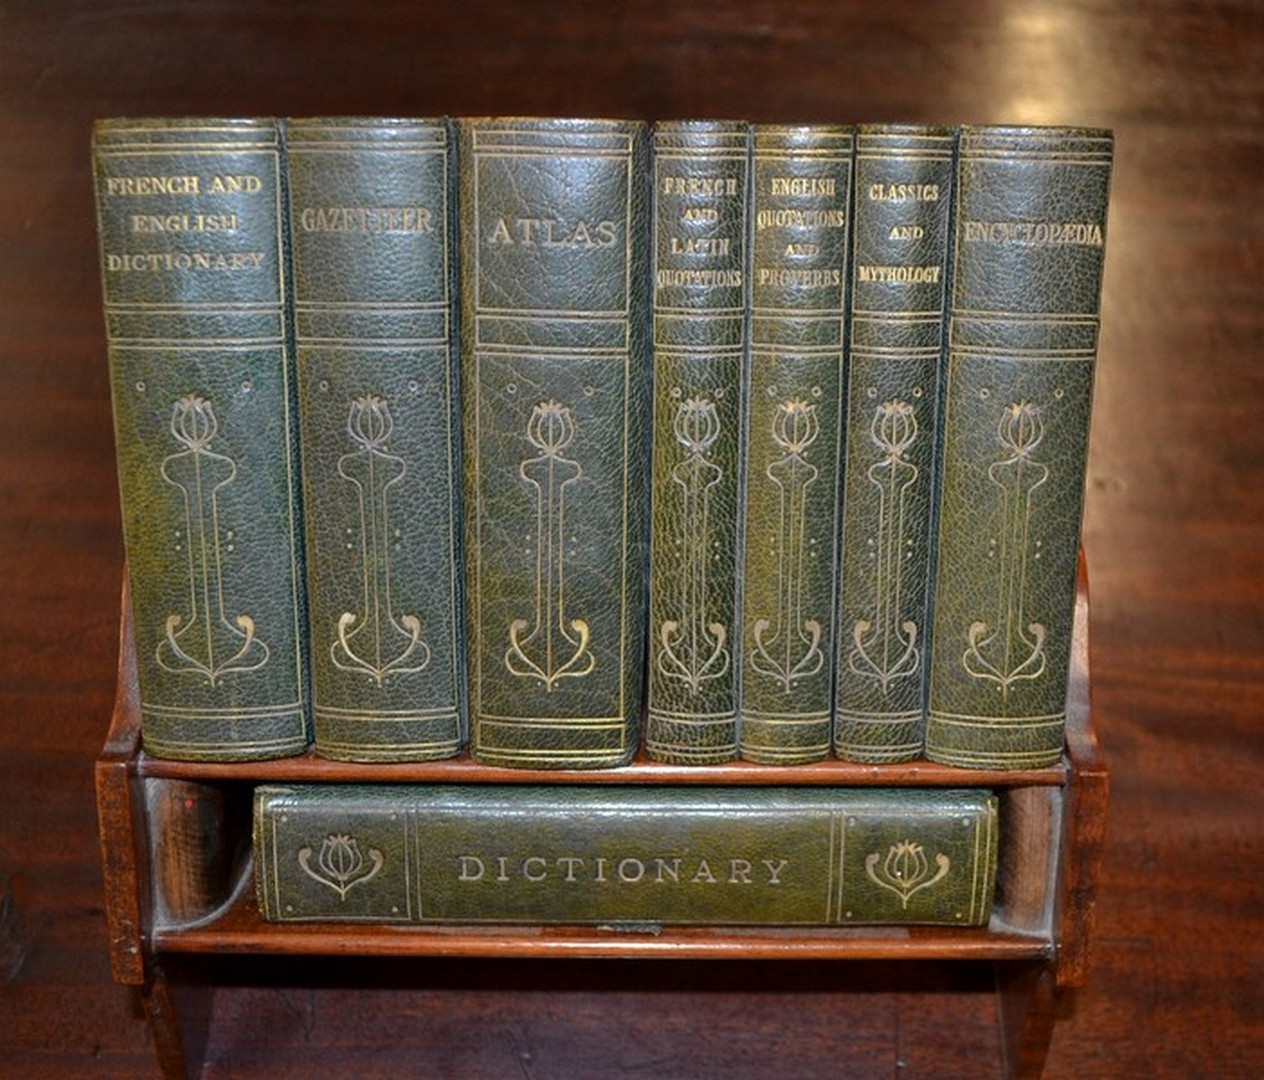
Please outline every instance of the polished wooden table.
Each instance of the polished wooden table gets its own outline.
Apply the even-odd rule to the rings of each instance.
[[[337,4],[93,5],[69,1],[0,7],[0,581],[0,671],[0,1076],[135,1077],[158,1075],[145,1026],[110,976],[91,770],[113,703],[121,555],[87,148],[91,118],[132,113],[556,113],[851,120],[1070,122],[1113,126],[1118,138],[1085,534],[1093,581],[1094,718],[1112,768],[1112,799],[1091,974],[1057,1023],[1047,1077],[1246,1077],[1264,1069],[1264,915],[1260,816],[1264,721],[1264,220],[1264,19],[1248,0],[1204,7],[1153,3],[741,3]],[[802,963],[439,959],[427,964],[295,958],[278,969],[243,958],[196,958],[229,990],[215,997],[205,1076],[535,1077],[993,1076],[1001,1064],[990,966]]]

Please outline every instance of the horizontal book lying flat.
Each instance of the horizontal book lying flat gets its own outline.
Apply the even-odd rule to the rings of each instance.
[[[987,790],[877,790],[790,788],[683,788],[481,785],[259,787],[254,806],[257,896],[264,918],[272,922],[644,924],[754,925],[985,924],[991,910],[996,871],[997,799]]]

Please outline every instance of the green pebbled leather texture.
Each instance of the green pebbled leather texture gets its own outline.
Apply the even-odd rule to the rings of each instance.
[[[740,690],[740,749],[743,759],[772,764],[793,764],[823,759],[830,750],[843,389],[844,321],[848,293],[849,231],[854,134],[848,127],[755,125],[752,157],[750,349],[744,452],[742,627]]]
[[[953,292],[946,391],[926,754],[943,763],[994,768],[1040,767],[1057,761],[1063,748],[1066,696],[1112,154],[1111,133],[1090,128],[963,128],[960,139]]]
[[[94,129],[93,154],[106,330],[112,386],[119,482],[136,645],[144,748],[151,755],[192,760],[229,760],[275,757],[302,752],[308,744],[300,506],[290,329],[286,309],[287,260],[280,124],[270,119],[152,119],[99,120]]]
[[[954,130],[918,125],[865,126],[858,131],[852,298],[845,452],[845,491],[842,527],[834,746],[840,758],[866,762],[904,761],[920,756],[923,748],[935,451],[938,432],[938,393],[948,281],[948,249],[954,173]]]
[[[423,760],[453,756],[462,745],[463,656],[458,542],[460,491],[457,379],[454,137],[442,119],[313,118],[289,120],[287,146],[309,597],[315,748],[326,757],[360,761]]]
[[[686,764],[717,763],[737,757],[740,659],[741,460],[749,264],[747,234],[751,127],[740,121],[659,122],[654,131],[653,462],[646,751],[653,760]]]
[[[987,790],[583,787],[501,785],[384,787],[350,786],[259,787],[255,799],[256,887],[263,918],[274,922],[630,924],[642,928],[665,924],[759,925],[986,924],[992,911],[997,851],[996,798]]]
[[[460,222],[462,258],[462,387],[472,752],[484,763],[520,767],[604,767],[625,763],[636,750],[642,701],[648,453],[648,132],[644,123],[627,121],[489,118],[460,121]]]

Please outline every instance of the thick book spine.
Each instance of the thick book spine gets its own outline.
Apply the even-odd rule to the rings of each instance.
[[[507,119],[461,121],[459,201],[462,257],[462,357],[472,752],[484,763],[520,767],[602,767],[624,764],[636,750],[642,699],[648,416],[648,132],[639,121]]]
[[[1041,767],[1058,760],[1063,747],[1068,673],[1112,153],[1111,133],[1097,129],[963,128],[960,137],[949,350],[944,410],[927,742],[927,756],[942,763],[991,768]]]
[[[750,126],[737,120],[658,123],[654,133],[653,290],[653,466],[646,751],[655,760],[686,764],[718,763],[737,757],[740,659],[741,450],[747,334]]]
[[[254,759],[300,753],[308,743],[299,480],[287,287],[282,132],[274,120],[120,119],[97,122],[93,143],[103,293],[112,387],[122,515],[134,618],[144,747],[155,756],[197,760]]]
[[[854,134],[850,128],[826,125],[792,127],[756,125],[752,157],[750,347],[744,456],[742,615],[743,642],[739,723],[742,758],[770,764],[801,763],[825,758],[830,750],[844,361]]]
[[[919,756],[923,750],[935,451],[938,434],[939,384],[948,282],[948,253],[954,172],[954,131],[949,128],[900,125],[863,127],[858,132],[845,452],[837,666],[834,715],[834,747],[839,758],[867,762],[905,761]]]
[[[456,410],[455,260],[453,139],[445,120],[358,119],[291,119],[287,139],[295,330],[309,594],[315,749],[326,757],[357,761],[422,760],[452,756],[461,747],[463,683],[457,536],[460,486]]]
[[[262,916],[275,922],[783,925],[932,924],[978,926],[991,917],[997,854],[996,797],[986,790],[882,790],[787,788],[436,786],[260,787],[255,796],[256,885]]]

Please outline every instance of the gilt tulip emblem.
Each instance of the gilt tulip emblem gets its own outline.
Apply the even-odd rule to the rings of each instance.
[[[988,478],[998,490],[1000,531],[991,548],[996,562],[995,608],[991,620],[980,618],[970,623],[966,635],[967,647],[962,656],[963,667],[973,677],[993,683],[1004,698],[1017,682],[1037,679],[1046,671],[1045,624],[1031,619],[1027,610],[1028,563],[1033,554],[1031,533],[1035,495],[1050,476],[1050,469],[1033,456],[1045,437],[1044,419],[1040,408],[1030,401],[1013,402],[1002,411],[996,431],[997,439],[1005,449],[1005,456],[988,467]]]
[[[902,909],[907,909],[909,901],[915,894],[936,884],[948,874],[951,860],[942,853],[935,856],[933,869],[922,846],[911,839],[905,839],[891,846],[884,859],[879,853],[868,854],[865,861],[866,873],[875,884],[900,897]]]
[[[181,517],[176,532],[185,580],[186,594],[183,611],[168,613],[156,654],[157,663],[168,672],[203,679],[213,687],[227,676],[255,671],[268,662],[269,648],[258,636],[254,617],[232,604],[238,583],[234,570],[235,535],[220,496],[238,477],[238,464],[228,455],[212,448],[220,433],[212,401],[193,393],[174,401],[168,430],[181,449],[163,459],[159,469],[164,480],[180,492],[178,501]]]
[[[872,576],[873,595],[864,618],[856,620],[852,627],[853,646],[848,655],[848,668],[857,675],[877,682],[885,694],[898,680],[915,678],[920,670],[917,611],[910,611],[904,580],[904,555],[910,527],[908,501],[919,479],[919,469],[904,457],[919,436],[915,406],[899,399],[881,403],[874,412],[870,427],[871,438],[881,456],[869,466],[866,474],[877,493],[877,514],[872,524],[874,569]]]
[[[322,843],[314,867],[312,863],[313,848],[304,846],[298,853],[299,864],[308,876],[337,893],[340,901],[344,901],[351,890],[372,880],[383,868],[385,857],[379,849],[369,848],[367,863],[355,838],[347,834],[330,834]]]
[[[657,633],[657,670],[666,677],[684,682],[695,695],[705,681],[722,677],[729,669],[731,661],[725,625],[710,616],[708,609],[711,598],[708,569],[711,541],[711,492],[724,478],[723,470],[707,457],[722,432],[716,403],[706,398],[688,398],[677,406],[672,429],[685,454],[670,471],[679,505],[681,563],[677,577],[676,617],[662,621]]]
[[[532,547],[534,555],[534,616],[512,620],[509,630],[510,643],[503,662],[513,675],[538,681],[551,694],[562,679],[586,677],[594,669],[595,659],[590,649],[590,625],[584,618],[572,618],[565,609],[567,557],[567,496],[584,475],[581,464],[565,455],[577,436],[577,426],[571,408],[555,400],[536,403],[526,425],[526,439],[536,452],[521,462],[518,474],[533,492],[536,524]]]
[[[340,612],[330,654],[331,662],[342,671],[363,673],[381,687],[390,676],[418,673],[427,666],[432,652],[422,637],[422,624],[419,615],[399,610],[393,592],[392,546],[395,530],[392,520],[392,502],[408,473],[408,463],[388,447],[394,424],[388,401],[376,395],[366,395],[352,400],[347,416],[347,435],[356,449],[338,458],[337,473],[353,487],[348,499],[358,518],[359,527],[355,535],[359,573],[357,610]]]
[[[754,648],[749,656],[752,670],[773,679],[786,691],[790,691],[798,681],[821,672],[825,663],[820,647],[824,622],[806,607],[805,586],[810,543],[807,508],[811,489],[819,477],[819,470],[805,456],[820,432],[815,405],[797,397],[778,403],[772,422],[772,439],[781,454],[765,468],[765,474],[778,492],[778,509],[776,540],[776,610],[753,621]]]
[[[915,409],[910,403],[899,400],[882,403],[875,411],[870,430],[873,441],[886,452],[886,456],[891,459],[901,459],[916,439],[918,431]]]

